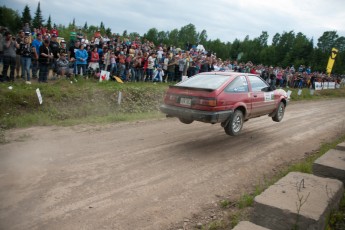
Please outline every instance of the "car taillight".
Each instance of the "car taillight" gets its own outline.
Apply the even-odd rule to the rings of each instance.
[[[194,102],[196,102],[196,104],[208,106],[213,106],[213,107],[217,105],[217,100],[213,98],[206,98],[204,99],[198,99]]]
[[[172,94],[167,94],[166,97],[167,100],[176,102],[178,97],[176,95]]]

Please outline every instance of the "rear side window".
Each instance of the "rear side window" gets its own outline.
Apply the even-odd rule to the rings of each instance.
[[[248,84],[246,78],[243,76],[238,76],[225,88],[225,92],[236,93],[241,93],[248,92]]]
[[[253,76],[249,75],[248,77],[251,84],[252,90],[254,92],[258,92],[262,91],[263,88],[265,88],[269,86],[266,82],[259,77],[255,76]]]

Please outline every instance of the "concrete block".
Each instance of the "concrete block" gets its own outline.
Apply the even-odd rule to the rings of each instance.
[[[345,184],[345,151],[343,151],[335,149],[331,149],[313,163],[313,174],[322,177],[327,177],[340,180],[341,181]]]
[[[314,230],[325,229],[327,216],[331,210],[337,209],[343,194],[344,188],[341,181],[334,179],[324,178],[309,174],[294,172],[290,173],[268,188],[261,194],[255,197],[254,202],[254,210],[251,222],[270,229],[279,230],[290,230],[296,228],[306,230]]]
[[[345,151],[345,142],[341,142],[343,143],[338,144],[335,149],[343,151]]]
[[[256,225],[248,221],[242,221],[236,225],[233,229],[234,230],[270,230],[267,228],[265,228],[258,225]]]

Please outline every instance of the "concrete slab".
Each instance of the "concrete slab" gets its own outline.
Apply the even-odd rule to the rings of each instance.
[[[336,149],[332,149],[327,152],[313,163],[313,174],[322,177],[326,177],[340,180],[341,181],[345,184],[345,151],[338,150]]]
[[[343,151],[345,151],[345,142],[341,142],[343,143],[338,144],[335,149]]]
[[[258,225],[255,225],[255,224],[248,221],[242,221],[236,225],[233,229],[234,230],[270,230],[267,228],[265,228]]]
[[[290,230],[296,228],[306,230],[315,230],[324,229],[326,224],[326,218],[330,211],[337,208],[344,191],[343,185],[341,181],[333,179],[319,177],[314,175],[296,172],[291,172],[266,190],[261,194],[255,197],[254,204],[254,210],[251,222],[270,229],[279,230]]]

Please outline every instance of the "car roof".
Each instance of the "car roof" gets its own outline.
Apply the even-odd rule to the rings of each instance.
[[[214,71],[212,72],[206,72],[198,73],[198,75],[216,75],[233,76],[241,76],[245,75],[258,76],[258,74],[244,73],[240,72],[226,71]]]

